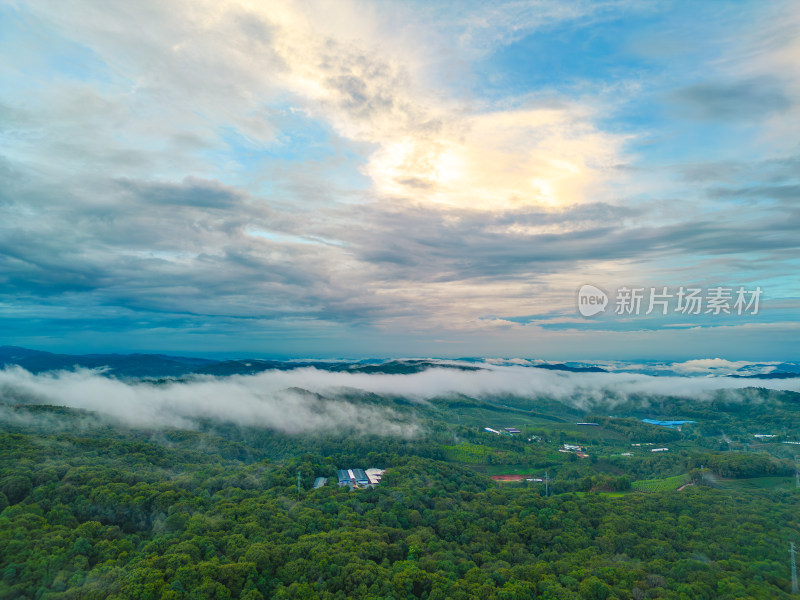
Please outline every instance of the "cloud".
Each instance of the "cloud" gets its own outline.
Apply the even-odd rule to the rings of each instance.
[[[692,85],[674,92],[673,98],[683,112],[693,118],[707,120],[729,120],[760,121],[776,113],[785,112],[792,106],[793,102],[779,79],[767,77],[761,77],[732,82],[705,82]]]
[[[395,39],[391,50],[379,36],[388,27],[358,2],[336,4],[348,22],[319,5],[314,9],[287,1],[261,7],[236,0],[222,2],[140,3],[135,7],[114,2],[99,13],[91,3],[76,2],[68,13],[36,5],[36,18],[90,48],[116,76],[94,88],[83,82],[58,80],[35,98],[23,129],[39,134],[34,155],[118,172],[124,163],[133,177],[151,171],[162,177],[179,167],[201,175],[204,157],[223,148],[225,132],[233,131],[258,149],[275,147],[279,139],[280,109],[298,109],[327,123],[344,139],[374,145],[362,169],[379,197],[412,198],[417,201],[484,210],[532,205],[559,206],[587,200],[589,192],[596,199],[612,165],[622,162],[621,148],[627,137],[606,132],[594,125],[589,100],[514,107],[475,106],[428,90],[418,39]],[[529,31],[538,22],[577,18],[594,10],[589,3],[567,10],[555,3],[521,11],[530,14],[514,28]],[[31,153],[30,136],[19,136],[11,150],[18,155]],[[208,163],[206,172],[230,178],[230,170]],[[521,12],[513,3],[490,12],[495,16]],[[470,20],[472,30],[488,17],[477,16]],[[324,23],[326,16],[340,24],[336,29]],[[80,130],[93,131],[90,139],[76,134]],[[62,124],[59,128],[43,127],[42,122]],[[484,25],[495,31],[492,16]],[[132,30],[149,32],[145,36],[131,35]]]
[[[202,420],[208,420],[250,427],[262,427],[292,434],[323,432],[409,436],[415,435],[419,428],[413,418],[391,409],[349,402],[345,400],[325,398],[284,384],[300,384],[304,381],[303,372],[291,379],[267,376],[218,378],[207,377],[188,382],[160,384],[122,382],[87,370],[33,375],[19,368],[0,370],[0,399],[7,403],[48,404],[91,411],[113,422],[133,427],[163,427],[196,428]]]
[[[461,208],[497,211],[534,205],[560,207],[586,202],[603,195],[602,188],[613,166],[621,162],[621,148],[625,138],[608,134],[594,127],[580,107],[534,107],[527,109],[507,110],[447,120],[440,131],[434,133],[408,132],[381,141],[381,147],[371,156],[365,171],[374,181],[378,194]]]
[[[767,184],[786,184],[797,180],[800,176],[800,154],[794,153],[759,161],[732,161],[700,162],[684,167],[681,175],[688,181],[694,183],[734,183],[745,184],[755,181]]]
[[[671,96],[684,116],[717,125],[725,123],[730,129],[726,132],[717,129],[714,133],[738,142],[744,152],[737,153],[725,152],[726,156],[743,156],[749,159],[771,157],[796,149],[800,108],[800,78],[798,68],[800,64],[800,39],[797,35],[800,17],[793,1],[771,3],[768,7],[756,4],[741,13],[745,18],[716,40],[716,49],[702,63],[693,65],[695,83],[688,86],[679,86]]]
[[[232,189],[215,180],[205,180],[189,176],[180,183],[164,182],[149,182],[133,180],[124,177],[117,182],[122,190],[129,192],[129,197],[159,206],[170,205],[199,207],[208,209],[217,208],[228,209],[240,203],[243,195],[240,190]]]
[[[484,370],[467,372],[448,369],[431,369],[410,375],[356,374],[305,371],[265,375],[285,385],[301,376],[307,389],[323,394],[351,388],[373,393],[405,397],[422,402],[438,397],[454,394],[462,394],[481,399],[492,399],[510,394],[531,399],[547,397],[580,407],[590,402],[609,402],[613,404],[627,399],[634,395],[659,395],[684,397],[703,401],[709,399],[714,391],[721,389],[736,390],[752,387],[752,381],[724,378],[667,377],[627,373],[571,373],[511,365],[487,365]],[[800,391],[800,380],[758,381],[759,388]]]
[[[728,390],[732,399],[738,391],[753,385],[746,380],[726,378],[653,376],[631,373],[568,373],[521,366],[485,364],[486,369],[468,372],[449,369],[436,369],[405,375],[339,373],[306,368],[289,371],[270,371],[251,376],[201,377],[192,380],[162,384],[118,381],[91,371],[57,372],[34,375],[16,367],[0,371],[0,393],[5,404],[49,404],[91,411],[113,422],[133,427],[165,427],[196,428],[200,421],[208,420],[251,427],[262,427],[294,434],[329,432],[409,436],[419,433],[419,424],[413,413],[347,400],[355,392],[366,392],[392,398],[400,397],[425,405],[430,399],[458,394],[491,401],[510,395],[530,399],[535,406],[536,399],[551,398],[581,409],[602,405],[609,407],[636,397],[656,395],[684,397],[700,402],[709,400],[717,390]],[[800,380],[765,380],[757,382],[760,388],[800,391]],[[720,365],[720,359],[687,361],[686,370]]]
[[[9,200],[1,226],[0,257],[6,294],[17,294],[20,307],[26,297],[52,298],[79,316],[95,319],[111,306],[147,313],[173,314],[176,319],[202,314],[209,318],[310,319],[320,322],[373,325],[384,328],[419,329],[481,329],[488,313],[503,316],[556,314],[562,309],[574,314],[573,290],[599,269],[614,274],[614,283],[691,284],[687,275],[659,282],[652,272],[644,279],[624,263],[685,254],[718,256],[723,262],[730,253],[789,254],[798,246],[793,221],[783,212],[762,211],[747,225],[737,222],[737,214],[722,214],[719,218],[650,225],[640,209],[594,203],[559,211],[531,208],[483,213],[466,209],[423,207],[407,202],[344,205],[324,211],[274,207],[236,187],[191,177],[179,182],[127,179],[106,181],[93,190],[62,190],[63,203],[51,208],[44,183],[30,184],[10,176],[3,193]],[[725,284],[747,283],[731,277]]]
[[[357,2],[337,4],[336,9],[279,1],[268,8],[231,0],[226,2],[112,3],[99,12],[91,2],[77,1],[68,12],[46,2],[22,7],[30,25],[70,39],[104,67],[102,77],[49,76],[41,94],[19,107],[13,143],[6,147],[11,165],[26,171],[26,179],[11,175],[5,193],[10,207],[1,223],[9,230],[1,249],[9,291],[49,297],[82,292],[86,306],[115,305],[145,311],[270,318],[306,318],[335,322],[385,322],[417,312],[421,322],[446,306],[446,296],[496,298],[508,290],[478,290],[484,281],[551,271],[590,250],[607,257],[628,253],[603,221],[619,222],[629,213],[596,203],[627,138],[598,128],[588,101],[532,101],[493,106],[466,102],[427,88],[423,56],[428,43],[415,34],[393,39],[383,16]],[[361,169],[371,183],[366,202],[340,204],[327,176],[306,163],[291,172],[287,199],[275,193],[272,180],[248,190],[247,155],[277,151],[296,123],[286,113],[325,123],[341,139],[361,147]],[[589,3],[567,9],[550,2],[529,10],[512,3],[489,12],[477,4],[461,15],[474,33],[511,11],[519,33],[561,20],[578,19],[597,10]],[[243,142],[248,152],[231,151],[232,138]],[[585,202],[582,212],[558,207]],[[472,310],[467,322],[485,312],[485,306]],[[32,76],[19,71],[18,85]]]
[[[683,170],[682,175],[689,183],[705,185],[707,197],[711,200],[753,205],[758,204],[763,209],[770,204],[778,203],[785,219],[796,222],[797,213],[793,208],[800,195],[800,155],[794,153],[783,156],[778,156],[767,160],[750,162],[732,161],[705,162],[687,166]]]
[[[731,374],[753,364],[747,361],[729,361],[718,357],[713,359],[698,359],[687,361],[680,363],[673,363],[671,367],[675,372],[686,374]]]
[[[489,51],[515,42],[540,30],[566,23],[584,25],[617,16],[621,13],[632,12],[648,8],[646,3],[627,0],[594,2],[582,1],[566,3],[555,0],[548,0],[529,2],[512,0],[500,2],[468,4],[465,11],[461,3],[435,3],[444,6],[440,9],[447,12],[449,18],[459,29],[459,43],[461,47],[476,53]]]

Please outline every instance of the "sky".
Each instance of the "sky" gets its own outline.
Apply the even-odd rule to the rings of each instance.
[[[171,1],[0,0],[0,343],[63,352],[147,352],[285,357],[512,356],[565,360],[798,360],[800,349],[800,2],[712,0],[706,3],[637,0],[460,2],[175,0]],[[598,314],[584,315],[581,289],[605,300]],[[701,304],[686,308],[685,295],[692,289]]]

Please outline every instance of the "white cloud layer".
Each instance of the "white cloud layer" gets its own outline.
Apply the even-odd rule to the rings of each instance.
[[[724,378],[657,376],[623,373],[570,373],[526,367],[493,365],[480,371],[462,371],[451,369],[429,369],[419,373],[404,375],[340,373],[307,368],[290,371],[270,371],[251,376],[207,377],[161,385],[115,380],[91,371],[59,372],[34,375],[17,367],[0,371],[0,400],[6,404],[21,403],[49,404],[93,411],[115,422],[137,427],[195,427],[199,420],[209,420],[246,426],[263,427],[290,433],[335,432],[409,436],[418,432],[417,419],[387,408],[345,400],[343,395],[358,391],[425,402],[433,398],[457,394],[486,399],[512,395],[531,399],[552,398],[580,408],[590,408],[599,404],[611,406],[631,398],[655,395],[684,397],[704,402],[718,390],[728,390],[732,400],[737,392],[754,385],[752,380]],[[800,391],[800,380],[759,380],[756,385],[761,388]]]
[[[742,368],[753,364],[747,361],[731,361],[719,358],[711,359],[699,359],[691,360],[680,363],[674,363],[670,366],[675,372],[689,374],[728,374],[733,373]]]
[[[209,377],[187,382],[163,384],[123,382],[86,370],[35,375],[18,368],[0,370],[0,402],[48,404],[92,411],[114,422],[134,427],[164,427],[195,428],[201,419],[244,426],[261,427],[294,434],[317,432],[333,432],[407,436],[416,434],[417,425],[391,409],[358,404],[342,400],[322,398],[291,386],[303,383],[303,374],[290,380],[268,376],[215,378]]]

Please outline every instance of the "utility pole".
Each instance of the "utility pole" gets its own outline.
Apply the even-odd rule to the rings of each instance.
[[[795,471],[796,485],[796,489],[800,489],[800,455],[795,455]]]
[[[798,594],[798,585],[796,565],[795,558],[795,547],[793,542],[790,542],[791,569],[792,583],[792,594]]]
[[[298,499],[301,493],[301,470],[298,469],[297,477],[297,481]]]
[[[546,471],[545,475],[546,493],[546,497],[549,497],[549,475],[547,471]]]

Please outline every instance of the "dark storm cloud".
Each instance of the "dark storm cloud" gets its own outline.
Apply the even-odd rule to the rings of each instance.
[[[241,191],[230,188],[216,181],[206,180],[193,177],[186,177],[181,183],[163,182],[152,182],[138,181],[125,178],[118,181],[119,186],[125,191],[130,192],[130,195],[149,203],[161,205],[181,205],[208,208],[229,208],[241,201],[244,195]]]
[[[774,159],[749,163],[726,161],[702,163],[687,166],[680,170],[682,175],[689,183],[705,185],[704,192],[709,199],[747,206],[768,203],[775,203],[781,206],[785,213],[774,226],[780,229],[787,225],[797,227],[797,207],[800,200],[800,155],[795,154]]]
[[[684,166],[680,170],[681,176],[687,181],[693,183],[738,183],[742,185],[755,182],[776,185],[790,184],[800,180],[800,153],[766,160],[749,162],[733,161],[700,162]]]
[[[758,186],[758,185],[735,188],[713,188],[708,191],[709,196],[713,198],[722,199],[774,200],[782,202],[795,202],[800,201],[800,183],[798,184],[766,186]]]
[[[671,98],[681,112],[691,118],[706,120],[733,120],[758,121],[772,114],[788,110],[794,103],[779,79],[770,77],[759,77],[733,82],[704,82],[685,87],[674,92]]]

